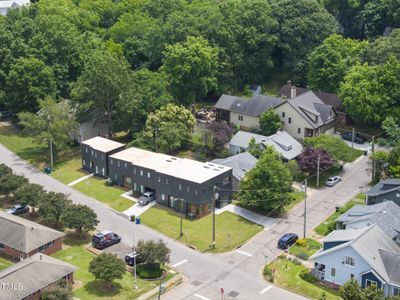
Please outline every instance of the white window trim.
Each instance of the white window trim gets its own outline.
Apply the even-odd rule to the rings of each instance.
[[[349,256],[345,256],[344,260],[344,264],[347,266],[354,267],[355,265],[355,259],[353,257]],[[349,264],[348,262],[351,262],[352,260],[353,264]]]

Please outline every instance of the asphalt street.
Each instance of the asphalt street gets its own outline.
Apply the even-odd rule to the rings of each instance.
[[[197,299],[208,300],[221,299],[221,288],[224,288],[224,299],[289,299],[294,300],[306,298],[271,285],[262,279],[261,272],[263,265],[271,260],[281,252],[276,249],[277,239],[285,232],[294,232],[302,234],[304,205],[301,203],[292,209],[286,218],[281,220],[268,231],[262,231],[243,246],[239,250],[224,254],[212,254],[200,253],[143,225],[136,225],[129,221],[123,214],[116,212],[99,202],[64,184],[36,169],[0,144],[0,163],[4,163],[12,168],[16,174],[25,175],[31,182],[41,184],[46,190],[70,194],[70,199],[77,203],[88,205],[96,212],[100,221],[99,230],[107,229],[115,231],[122,236],[123,244],[132,245],[135,240],[144,239],[163,239],[171,250],[171,264],[185,275],[185,282],[162,296],[162,299]],[[368,160],[365,156],[355,163],[345,167],[346,172],[342,182],[331,188],[325,188],[314,192],[308,197],[307,220],[307,232],[320,223],[334,211],[336,205],[342,205],[353,197],[362,188],[366,186],[369,181],[368,168]]]

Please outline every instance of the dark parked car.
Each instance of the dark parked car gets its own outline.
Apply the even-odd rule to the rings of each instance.
[[[110,246],[118,243],[121,241],[121,237],[117,234],[112,232],[113,231],[104,230],[106,231],[99,232],[92,236],[92,244],[95,248],[99,249],[103,249]]]
[[[146,192],[139,197],[138,201],[140,205],[146,205],[155,200],[156,198],[156,196],[154,192]]]
[[[134,266],[135,265],[135,261],[133,252],[129,252],[131,253],[126,254],[125,258],[125,262],[130,266]],[[141,262],[140,258],[137,254],[136,256],[136,264],[142,263]]]
[[[364,137],[356,133],[355,132],[354,138],[354,142],[358,144],[363,144],[365,139],[364,138]],[[341,135],[342,139],[350,141],[352,141],[352,139],[353,133],[351,132],[346,132],[348,133],[344,133]]]
[[[0,120],[3,119],[9,118],[11,115],[12,114],[8,111],[0,111]]]
[[[7,213],[15,215],[18,215],[23,214],[29,212],[29,207],[25,205],[20,205],[18,204],[7,210]]]
[[[294,233],[287,233],[281,237],[278,242],[278,248],[284,249],[285,250],[287,249],[292,245],[298,240],[298,235]]]

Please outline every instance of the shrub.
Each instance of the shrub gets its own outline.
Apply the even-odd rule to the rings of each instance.
[[[113,186],[114,184],[114,182],[112,180],[108,179],[105,183],[106,186]]]
[[[310,274],[308,270],[304,270],[300,272],[299,277],[305,281],[312,283],[316,281],[316,278],[311,274]]]
[[[161,277],[163,270],[164,269],[158,268],[154,268],[154,267],[147,264],[140,264],[142,265],[137,265],[136,270],[138,276],[144,279],[155,279]]]
[[[266,280],[272,283],[274,280],[274,275],[272,271],[271,267],[270,267],[267,265],[266,265],[263,270],[263,274]]]
[[[307,239],[303,239],[305,238],[301,239],[298,239],[296,242],[297,245],[301,247],[305,247],[306,246],[308,242],[307,243]]]
[[[297,257],[303,260],[308,260],[309,256],[305,253],[304,252],[300,252],[300,253],[296,255]]]
[[[293,258],[292,262],[296,265],[301,265],[302,264],[297,258]]]

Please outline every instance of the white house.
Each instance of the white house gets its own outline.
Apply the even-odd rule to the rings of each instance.
[[[400,295],[400,247],[381,229],[376,224],[368,227],[360,229],[338,230],[334,231],[323,239],[323,248],[309,258],[314,263],[313,274],[323,280],[340,286],[352,278],[355,278],[363,288],[373,284],[379,288],[383,289],[385,297],[397,295]]]
[[[7,15],[8,11],[11,9],[19,8],[25,5],[26,5],[30,4],[30,0],[0,0],[0,15],[3,16]]]
[[[293,159],[300,155],[303,150],[303,146],[295,139],[283,130],[278,130],[276,133],[270,136],[265,136],[252,133],[244,131],[238,131],[232,138],[229,143],[229,148],[231,153],[236,154],[246,151],[250,142],[253,137],[257,143],[261,148],[265,148],[267,146],[272,146],[281,156],[284,160],[288,161]]]
[[[300,139],[307,137],[319,136],[321,134],[333,134],[334,130],[336,113],[332,106],[322,102],[313,92],[309,91],[286,101],[279,105],[273,110],[279,115],[283,125],[283,129],[289,133],[293,137]]]

